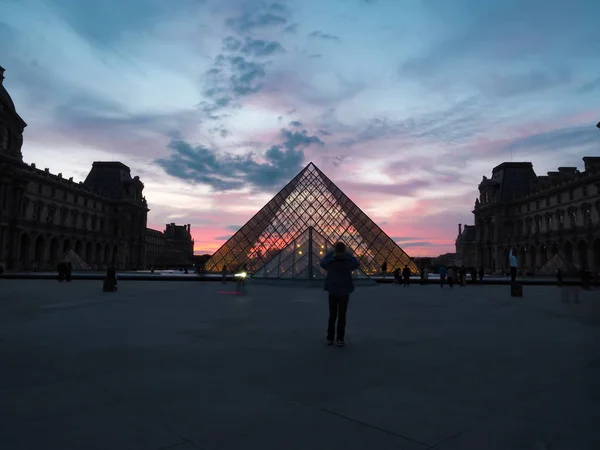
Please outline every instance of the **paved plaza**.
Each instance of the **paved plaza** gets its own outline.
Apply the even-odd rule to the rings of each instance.
[[[100,281],[75,281],[70,284],[53,281],[0,279],[0,448],[8,450],[29,449],[175,450],[282,449],[355,449],[598,450],[600,442],[600,291],[582,291],[580,305],[561,304],[557,286],[524,286],[524,298],[510,298],[508,286],[474,286],[447,288],[413,285],[408,288],[386,285],[359,288],[350,301],[346,349],[331,348],[323,345],[327,310],[325,292],[316,288],[250,285],[245,295],[233,294],[234,285],[211,282],[122,281],[118,293],[102,293]]]

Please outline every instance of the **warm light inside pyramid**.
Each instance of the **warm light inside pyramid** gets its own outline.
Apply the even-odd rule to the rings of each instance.
[[[290,248],[298,256],[320,255],[329,246],[338,241],[343,241],[361,262],[361,270],[367,274],[373,274],[379,271],[383,263],[387,262],[388,270],[409,266],[414,273],[419,271],[408,255],[390,238],[326,176],[311,162],[214,254],[206,264],[206,270],[210,272],[220,272],[225,265],[230,270],[236,270],[246,264],[250,273],[254,273],[269,263],[285,249]],[[322,237],[316,248],[309,248],[298,238],[310,228],[314,229],[315,234]]]

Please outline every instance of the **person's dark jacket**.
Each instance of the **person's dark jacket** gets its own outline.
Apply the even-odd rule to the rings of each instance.
[[[354,285],[352,277],[352,272],[360,266],[358,259],[348,253],[337,253],[331,252],[324,257],[320,263],[321,267],[327,271],[325,286],[325,290],[334,295],[348,295],[354,291]]]
[[[402,271],[402,276],[405,278],[409,278],[411,274],[411,270],[407,267],[405,267]]]

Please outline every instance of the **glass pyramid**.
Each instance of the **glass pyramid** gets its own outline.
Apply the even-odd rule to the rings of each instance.
[[[327,253],[333,250],[334,245],[321,235],[311,226],[301,233],[268,262],[254,273],[252,278],[272,278],[318,280],[325,278],[326,272],[321,268],[320,263]],[[353,277],[357,279],[367,279],[369,278],[360,268],[353,272]]]
[[[378,274],[383,263],[387,262],[388,272],[407,265],[413,273],[418,273],[418,268],[408,255],[389,237],[321,171],[311,162],[210,257],[205,266],[207,272],[221,272],[224,265],[231,271],[239,270],[245,263],[249,273],[254,273],[272,260],[311,227],[330,245],[338,241],[344,242],[361,262],[361,270],[367,275]],[[286,259],[283,253],[278,257]]]

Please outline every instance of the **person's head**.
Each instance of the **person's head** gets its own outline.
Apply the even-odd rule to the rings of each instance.
[[[335,253],[342,254],[340,253],[345,253],[346,249],[346,247],[344,243],[342,242],[337,242],[334,247]]]

